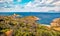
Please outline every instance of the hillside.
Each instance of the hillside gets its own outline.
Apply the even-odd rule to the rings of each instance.
[[[42,25],[38,23],[37,24],[37,20],[38,20],[40,19],[34,16],[30,16],[22,17],[18,17],[15,15],[12,16],[0,16],[0,36],[60,36],[60,31],[57,31],[50,27],[50,28],[46,26]]]

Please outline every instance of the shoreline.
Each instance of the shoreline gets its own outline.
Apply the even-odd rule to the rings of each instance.
[[[49,26],[51,25],[44,24],[40,24],[45,26]]]

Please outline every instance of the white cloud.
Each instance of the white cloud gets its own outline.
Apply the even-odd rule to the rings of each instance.
[[[0,6],[0,12],[46,12],[53,11],[57,12],[60,11],[60,1],[50,0],[45,0],[39,1],[41,0],[36,0],[32,2],[31,1],[25,5],[23,6],[19,5],[21,4],[15,5],[9,5],[14,7],[11,8],[1,8]],[[20,1],[22,0],[17,0]],[[9,0],[11,1],[13,0]],[[54,1],[55,1],[55,2],[54,3]],[[52,8],[52,6],[53,6],[53,7]]]
[[[53,3],[55,5],[60,7],[60,1]]]
[[[47,0],[46,3],[47,4],[49,4],[55,0]]]

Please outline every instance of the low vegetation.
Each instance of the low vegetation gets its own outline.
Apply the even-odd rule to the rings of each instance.
[[[17,18],[17,17],[12,17],[12,16],[0,16],[0,36],[60,36],[60,31],[56,31],[56,30],[54,30],[53,28],[50,28],[50,31],[47,26],[45,26],[38,23],[36,21],[38,20],[32,20],[31,18],[36,16],[30,16],[31,18],[29,18],[29,16],[27,17],[20,18],[21,17]],[[27,18],[27,19],[26,19]],[[29,19],[28,18],[29,18]]]

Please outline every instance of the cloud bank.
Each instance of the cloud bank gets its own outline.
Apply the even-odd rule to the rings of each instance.
[[[17,1],[11,0],[6,1],[8,0],[0,0],[0,12],[60,12],[60,0],[32,0],[34,1],[30,0],[26,2],[25,0],[25,2],[21,0],[15,0]]]

